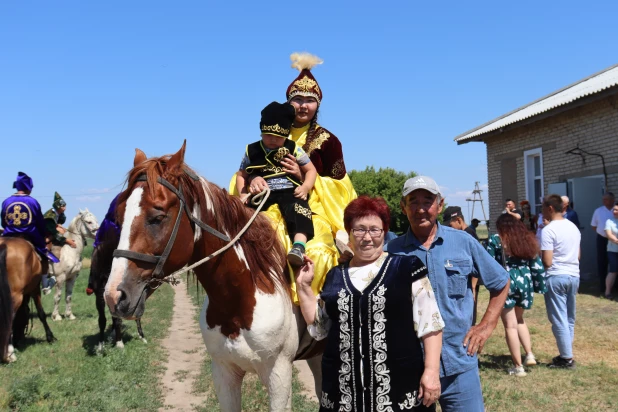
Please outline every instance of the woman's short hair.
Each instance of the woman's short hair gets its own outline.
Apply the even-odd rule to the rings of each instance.
[[[389,208],[385,200],[380,197],[371,197],[364,195],[354,200],[348,204],[344,211],[344,225],[346,232],[350,232],[352,228],[352,223],[356,220],[364,217],[373,216],[380,218],[383,224],[384,233],[388,232],[390,221],[390,215]]]

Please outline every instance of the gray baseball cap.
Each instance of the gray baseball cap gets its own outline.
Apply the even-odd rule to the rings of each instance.
[[[440,195],[441,197],[441,192],[439,187],[437,183],[430,177],[426,176],[416,176],[407,180],[404,185],[402,195],[404,197],[416,190],[421,189],[426,190],[433,194]]]

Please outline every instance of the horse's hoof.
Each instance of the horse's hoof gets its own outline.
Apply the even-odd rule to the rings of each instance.
[[[62,319],[62,317],[58,314],[53,314],[52,316],[52,320],[55,321],[61,321]]]
[[[7,359],[6,358],[7,363],[12,363],[17,361],[17,358],[15,354],[13,353],[10,355],[9,355]]]
[[[142,342],[146,344],[148,343],[146,338],[141,338]]]
[[[124,349],[124,344],[121,340],[116,342],[115,347],[120,349]]]
[[[70,320],[75,320],[76,318],[72,313],[68,315],[65,315],[65,317],[66,317]]]
[[[104,349],[104,342],[100,342],[96,345],[95,350],[95,352],[98,354],[102,353]]]

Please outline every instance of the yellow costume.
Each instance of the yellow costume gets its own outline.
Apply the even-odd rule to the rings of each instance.
[[[337,137],[329,131],[317,124],[315,120],[300,128],[292,128],[289,138],[305,151],[316,168],[318,175],[314,186],[310,194],[309,205],[313,214],[314,238],[306,244],[306,254],[313,260],[315,277],[312,283],[312,289],[316,295],[321,291],[326,275],[333,266],[337,265],[339,255],[334,243],[334,236],[338,230],[344,230],[343,217],[345,207],[357,197],[346,171],[341,144]],[[300,74],[289,86],[286,93],[288,101],[297,95],[314,97],[320,103],[322,99],[322,91],[309,69],[322,61],[314,56],[303,54],[292,54],[293,67],[300,69]],[[273,222],[280,240],[288,252],[292,248],[292,243],[287,233],[286,225],[277,205],[273,205],[265,212]],[[298,304],[294,274],[290,271],[294,303]],[[235,174],[230,183],[229,190],[231,194],[238,195]]]

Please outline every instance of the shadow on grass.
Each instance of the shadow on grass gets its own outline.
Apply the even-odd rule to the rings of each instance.
[[[26,336],[26,337],[20,339],[15,345],[15,347],[19,352],[24,353],[30,348],[30,346],[38,344],[46,344],[53,345],[54,343],[55,342],[48,343],[46,339],[36,338],[30,336]]]
[[[479,365],[479,370],[503,370],[512,366],[511,357],[510,355],[500,355],[482,354],[480,358]]]
[[[82,335],[82,347],[85,351],[88,356],[98,356],[99,354],[96,348],[99,343],[99,331],[90,335]],[[132,341],[135,338],[129,334],[124,334],[127,327],[123,322],[121,328],[121,332],[122,342],[125,344]],[[114,335],[113,327],[110,325],[107,329],[105,333],[105,344],[112,344],[111,340]]]

